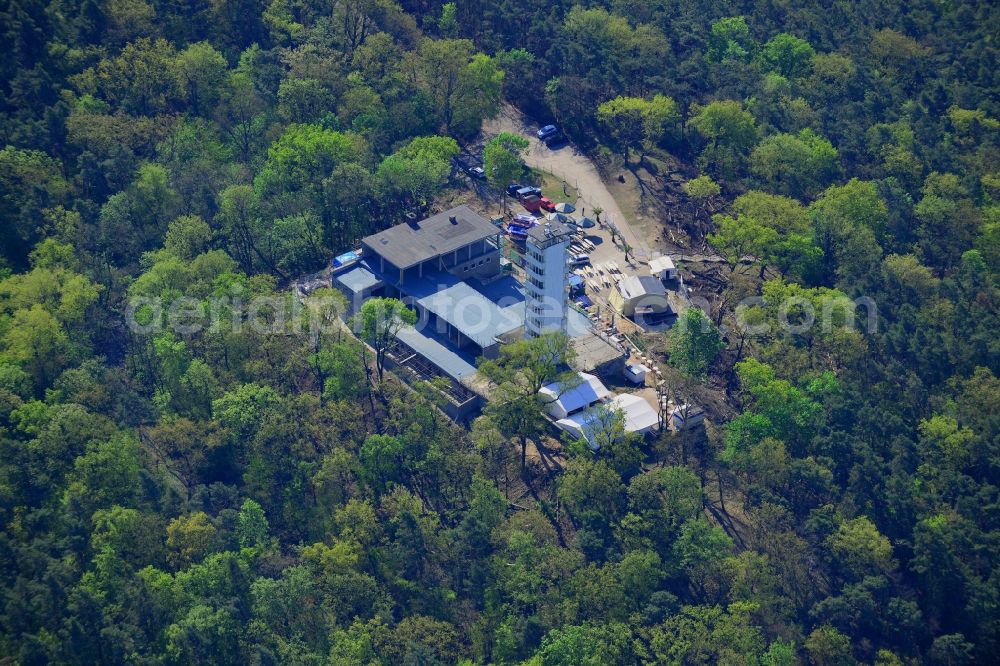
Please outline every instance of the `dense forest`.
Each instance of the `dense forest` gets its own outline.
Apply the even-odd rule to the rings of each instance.
[[[0,664],[290,664],[966,664],[993,661],[1000,651],[1000,8],[993,2],[750,0],[457,0],[446,4],[424,0],[7,0],[0,4],[0,586]],[[290,285],[360,238],[468,188],[451,163],[507,101],[539,121],[560,123],[574,145],[605,167],[671,162],[684,176],[687,205],[712,209],[711,224],[677,223],[728,259],[726,283],[708,317],[725,335],[662,335],[650,342],[676,367],[670,381],[719,391],[728,406],[698,437],[666,435],[651,444],[620,437],[597,452],[567,443],[567,468],[553,478],[522,467],[521,447],[542,435],[533,392],[491,406],[467,429],[444,418],[432,387],[408,386],[388,374],[362,341],[377,345],[377,323],[364,323],[357,338],[334,324],[329,289],[297,302]],[[816,306],[844,297],[876,304],[876,326],[786,327],[789,301]],[[252,326],[158,326],[156,302],[234,322],[240,303],[263,296],[282,334]],[[555,371],[544,352],[526,341],[485,369],[503,386],[538,386]]]

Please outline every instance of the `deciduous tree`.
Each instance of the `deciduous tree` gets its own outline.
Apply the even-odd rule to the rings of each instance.
[[[668,345],[671,363],[690,376],[703,376],[707,371],[725,345],[720,332],[706,315],[699,308],[690,307],[681,314],[671,331]]]
[[[416,324],[416,313],[397,300],[389,298],[371,298],[364,303],[358,315],[358,323],[361,339],[375,350],[376,371],[379,385],[383,383],[386,357],[389,348],[394,344],[396,335],[403,326]]]
[[[500,191],[505,208],[506,207],[507,187],[512,183],[518,181],[524,170],[522,155],[527,149],[529,145],[525,138],[514,134],[502,132],[485,144],[483,152],[483,162],[487,180],[492,187]]]
[[[701,108],[693,111],[694,115],[687,123],[708,141],[700,157],[701,163],[723,178],[733,179],[742,168],[747,154],[757,141],[758,135],[756,124],[751,114],[744,110],[740,103],[732,100],[712,102]]]
[[[630,149],[638,150],[642,160],[645,145],[655,145],[669,139],[675,141],[679,133],[680,115],[673,100],[662,95],[657,95],[650,100],[634,97],[618,97],[603,103],[597,108],[596,117],[623,150],[624,160],[627,165]]]

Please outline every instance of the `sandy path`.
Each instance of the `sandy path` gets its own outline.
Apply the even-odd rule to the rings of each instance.
[[[492,136],[502,132],[516,133],[527,137],[530,145],[525,157],[526,164],[549,172],[576,188],[580,195],[575,204],[578,212],[583,208],[590,216],[595,207],[603,208],[602,219],[611,221],[617,226],[627,243],[633,248],[635,256],[641,260],[651,256],[650,249],[641,234],[636,233],[611,194],[591,161],[568,144],[554,150],[548,148],[535,136],[536,126],[528,123],[522,114],[509,104],[504,104],[497,117],[486,121],[483,127],[484,134]]]

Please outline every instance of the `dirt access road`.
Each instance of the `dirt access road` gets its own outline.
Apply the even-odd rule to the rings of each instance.
[[[627,243],[633,248],[633,254],[641,262],[651,257],[649,246],[641,235],[635,232],[602,179],[591,160],[567,143],[553,150],[545,146],[536,136],[537,126],[511,105],[505,103],[496,117],[485,122],[483,128],[484,135],[491,137],[502,132],[516,133],[529,139],[529,148],[525,156],[525,163],[529,166],[547,171],[577,189],[580,198],[574,203],[578,212],[583,208],[589,216],[597,206],[603,209],[602,220],[614,222]]]

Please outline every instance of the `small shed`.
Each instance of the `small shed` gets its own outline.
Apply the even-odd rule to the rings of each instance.
[[[633,363],[625,365],[624,372],[625,378],[632,383],[637,385],[641,385],[645,383],[645,379],[650,370],[648,367],[642,364]]]
[[[571,385],[555,382],[542,387],[539,392],[549,414],[556,419],[562,419],[608,397],[610,392],[597,376],[588,373],[578,372],[576,381]]]
[[[651,275],[665,281],[677,279],[677,270],[673,261],[669,256],[663,255],[651,259],[648,264]]]
[[[696,406],[683,404],[674,408],[670,413],[671,423],[672,427],[676,430],[681,430],[697,426],[704,421],[705,413],[704,409]]]

